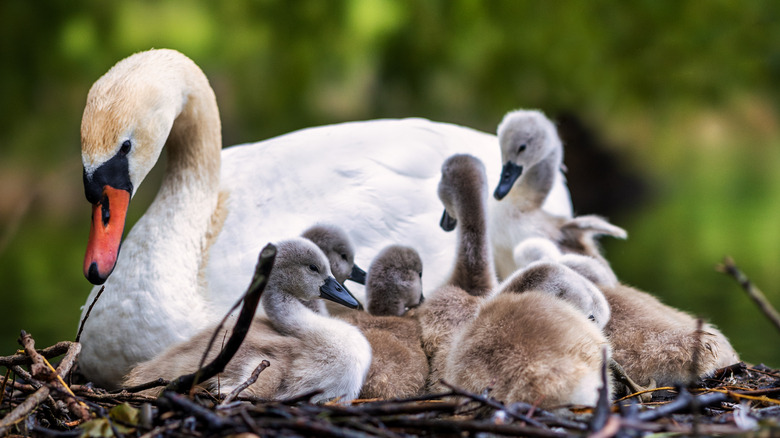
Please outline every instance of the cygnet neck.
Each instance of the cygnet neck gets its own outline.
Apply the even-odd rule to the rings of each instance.
[[[298,335],[311,328],[321,318],[317,314],[295,297],[289,294],[274,288],[267,287],[261,298],[261,303],[266,314],[272,326],[280,333],[284,335]]]
[[[489,292],[495,285],[495,276],[492,261],[492,252],[489,243],[487,213],[487,192],[480,186],[479,189],[460,193],[457,230],[458,238],[456,263],[449,283],[462,289],[475,296],[482,296]]]
[[[553,147],[547,155],[542,160],[525,170],[509,194],[511,204],[529,204],[537,208],[541,208],[554,185],[557,174],[560,170],[563,157],[562,147]]]

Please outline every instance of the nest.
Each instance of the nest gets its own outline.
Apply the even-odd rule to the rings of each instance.
[[[543,410],[532,404],[519,403],[507,404],[490,397],[490,388],[477,395],[442,381],[448,392],[405,399],[383,400],[357,400],[347,403],[314,404],[309,401],[318,393],[307,394],[290,400],[271,401],[242,396],[241,392],[270,365],[264,360],[246,383],[227,395],[209,393],[195,384],[222,371],[243,339],[270,271],[274,250],[266,248],[226,348],[210,363],[194,374],[180,377],[172,382],[159,380],[135,387],[111,391],[78,382],[77,358],[82,346],[77,342],[61,342],[38,351],[31,335],[23,331],[18,341],[24,350],[12,356],[0,357],[0,366],[7,370],[0,378],[0,436],[87,436],[92,437],[223,436],[322,436],[345,437],[463,436],[479,435],[545,437],[589,436],[598,437],[632,437],[655,433],[670,433],[690,435],[735,435],[768,436],[780,435],[780,371],[760,365],[755,366],[739,363],[716,371],[713,377],[686,385],[659,388],[632,394],[611,403],[604,384],[597,407],[562,406],[552,410]],[[727,259],[721,270],[733,276],[780,329],[780,319],[763,296]],[[163,386],[167,389],[157,398],[139,393],[144,390]],[[606,363],[601,377],[606,381]],[[52,365],[52,358],[61,358]]]
[[[161,381],[113,392],[92,386],[68,382],[80,348],[80,343],[62,342],[37,352],[31,335],[23,332],[20,340],[25,352],[0,358],[0,365],[8,369],[0,379],[0,435],[129,437],[148,436],[222,436],[244,434],[263,436],[323,436],[346,437],[457,436],[487,433],[494,435],[543,437],[592,436],[638,436],[648,433],[668,432],[698,435],[780,433],[780,393],[780,371],[741,363],[717,371],[716,375],[689,387],[656,388],[650,402],[638,402],[639,392],[610,403],[604,396],[596,408],[569,406],[547,411],[528,404],[518,403],[507,405],[490,397],[488,388],[483,394],[475,394],[450,385],[449,392],[399,400],[358,400],[348,403],[311,404],[315,392],[291,400],[273,401],[254,399],[235,393],[227,396],[191,389],[184,394],[166,390],[158,399],[137,392],[171,383]],[[53,366],[48,359],[59,356],[63,357]]]

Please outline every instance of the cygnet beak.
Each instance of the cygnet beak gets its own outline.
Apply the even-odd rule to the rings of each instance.
[[[445,209],[443,213],[442,217],[440,221],[440,226],[443,230],[448,232],[454,230],[457,224],[457,219],[452,217]]]
[[[355,298],[344,286],[340,284],[331,276],[326,279],[324,284],[320,288],[320,298],[327,299],[350,308],[357,309],[361,307],[359,302]]]
[[[501,200],[509,193],[515,182],[521,175],[523,171],[523,167],[516,164],[509,160],[503,167],[502,170],[499,184],[494,192],[494,199]]]
[[[366,280],[367,276],[366,271],[365,271],[355,264],[353,264],[352,271],[347,279],[362,285],[365,285]]]

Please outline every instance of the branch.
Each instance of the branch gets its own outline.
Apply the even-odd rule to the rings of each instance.
[[[739,270],[730,257],[725,257],[723,264],[716,267],[719,272],[725,273],[731,276],[736,280],[749,296],[759,307],[766,317],[773,323],[776,328],[780,331],[780,315],[777,311],[758,288],[754,286],[747,276]]]
[[[79,329],[75,338],[75,342],[79,342],[85,324],[90,315],[91,312],[98,299],[99,299],[105,288],[105,286],[102,286],[97,294],[93,300],[90,304],[84,318],[80,323]]]
[[[253,278],[247,291],[244,296],[244,303],[235,325],[233,331],[224,348],[214,360],[194,373],[182,376],[170,382],[166,389],[180,393],[188,392],[198,381],[205,381],[223,371],[225,367],[235,354],[245,338],[255,314],[262,293],[267,284],[276,255],[276,247],[269,243],[260,253]]]
[[[589,426],[591,431],[595,433],[600,432],[606,425],[611,415],[610,404],[610,393],[607,378],[607,372],[609,360],[608,356],[607,347],[602,347],[602,354],[601,375],[602,385],[599,390],[599,395],[595,409]]]
[[[43,356],[47,358],[51,358],[59,356],[68,351],[72,343],[68,341],[63,341],[56,344],[38,351]],[[26,354],[16,354],[11,356],[0,357],[0,366],[9,367],[16,365],[29,365],[33,360]]]
[[[261,362],[255,369],[248,379],[240,385],[235,388],[222,402],[221,405],[225,405],[229,403],[233,400],[244,390],[256,381],[260,374],[263,370],[270,366],[270,363],[266,360],[262,360]]]

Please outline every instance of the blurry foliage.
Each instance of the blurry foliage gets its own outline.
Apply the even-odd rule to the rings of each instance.
[[[209,76],[220,104],[225,145],[263,139],[308,126],[358,119],[417,116],[467,125],[492,132],[504,113],[518,107],[539,108],[551,115],[573,114],[601,136],[601,148],[621,159],[623,171],[646,182],[653,194],[640,208],[628,201],[610,210],[611,220],[629,230],[629,241],[604,243],[608,256],[622,280],[663,296],[665,301],[706,317],[722,328],[747,360],[780,365],[779,337],[732,281],[712,269],[728,253],[774,302],[780,305],[780,201],[780,129],[778,119],[780,64],[780,2],[692,1],[522,1],[430,0],[424,2],[383,0],[139,1],[135,2],[3,0],[0,4],[0,277],[3,316],[0,320],[0,347],[9,352],[21,327],[31,331],[42,346],[74,336],[79,310],[90,288],[80,271],[89,222],[89,205],[83,200],[79,152],[80,117],[89,86],[113,64],[131,53],[155,47],[176,48],[194,59]],[[142,214],[157,189],[150,180],[141,189],[131,209],[131,222]],[[587,169],[567,160],[571,170],[587,191]],[[574,160],[577,140],[568,140],[567,156]],[[577,211],[599,213],[577,203]]]

